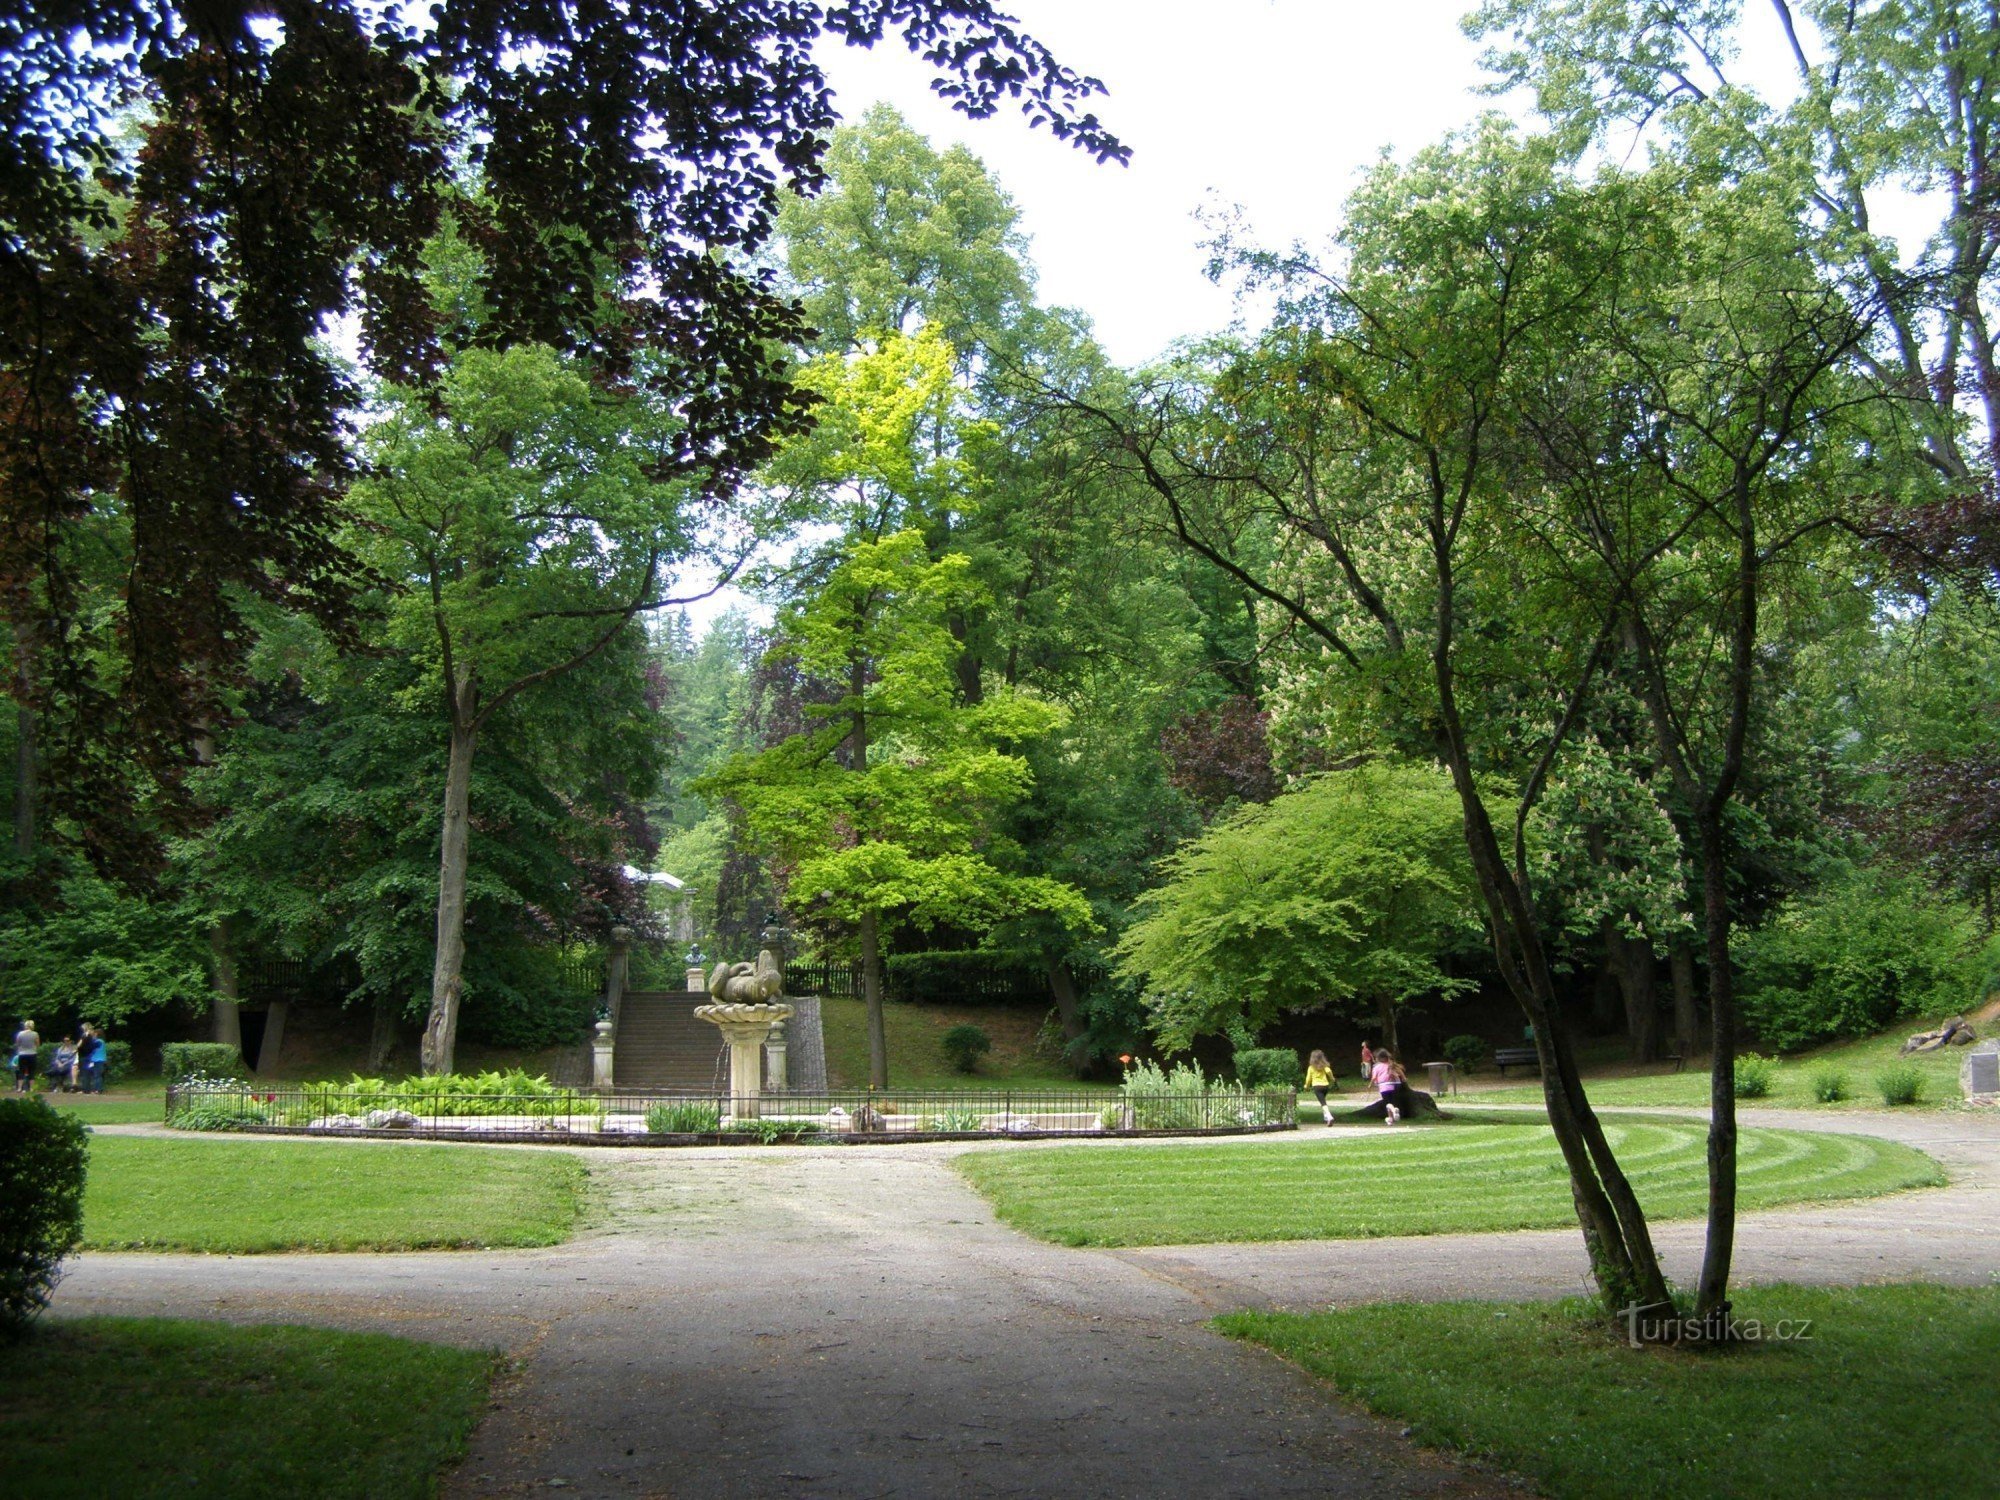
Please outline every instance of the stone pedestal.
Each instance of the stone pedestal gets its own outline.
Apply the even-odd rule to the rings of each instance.
[[[706,991],[708,987],[708,981],[707,976],[703,970],[697,967],[686,967],[685,972],[685,986],[688,991],[694,993],[701,993]]]
[[[2000,1104],[2000,1039],[1989,1039],[1975,1044],[1961,1063],[1961,1086],[1968,1104],[1992,1105]]]
[[[614,1051],[612,1022],[605,1020],[596,1023],[592,1047],[592,1086],[599,1089],[609,1089],[613,1087],[613,1063]]]
[[[765,1044],[766,1068],[769,1087],[775,1091],[786,1091],[789,1087],[788,1074],[788,1047],[784,1020],[778,1020],[771,1025]]]
[[[763,1046],[773,1027],[794,1014],[790,1005],[751,1003],[717,1003],[695,1007],[693,1015],[719,1027],[730,1050],[730,1090],[733,1100],[733,1111],[737,1119],[757,1118],[759,1111],[758,1102],[762,1092]]]

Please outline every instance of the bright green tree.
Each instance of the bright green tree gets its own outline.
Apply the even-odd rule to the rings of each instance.
[[[1162,862],[1163,882],[1138,898],[1138,917],[1118,945],[1122,971],[1145,986],[1156,1032],[1170,1051],[1186,1048],[1195,1036],[1245,1026],[1254,1033],[1283,1013],[1331,1007],[1376,1018],[1386,1045],[1396,1048],[1396,1008],[1423,995],[1452,995],[1472,986],[1444,967],[1449,954],[1477,947],[1481,929],[1459,805],[1448,776],[1433,764],[1377,762],[1323,775],[1215,823]]]
[[[1009,869],[1013,850],[996,834],[996,815],[1027,792],[1031,773],[1012,747],[1057,729],[1061,711],[1022,693],[993,692],[975,706],[958,702],[952,668],[958,647],[944,620],[972,597],[965,558],[930,560],[922,536],[908,530],[849,546],[821,587],[786,614],[777,649],[833,690],[832,701],[808,707],[811,727],[758,754],[739,759],[696,787],[704,795],[737,803],[751,834],[788,873],[788,904],[795,917],[841,925],[858,934],[869,1023],[871,1084],[889,1083],[881,981],[882,928],[887,921],[979,931],[1028,911],[1042,911],[1079,926],[1089,922],[1088,906],[1072,886]]]
[[[397,586],[386,602],[388,643],[421,669],[409,700],[433,704],[446,731],[440,873],[431,1004],[422,1053],[426,1072],[451,1071],[461,998],[474,754],[482,734],[510,704],[594,660],[639,628],[639,615],[675,601],[663,597],[672,569],[698,550],[698,486],[674,457],[680,421],[642,389],[613,390],[593,381],[580,363],[544,346],[522,345],[504,351],[468,350],[457,357],[435,393],[391,392],[383,417],[366,435],[371,472],[354,490],[356,551]]]

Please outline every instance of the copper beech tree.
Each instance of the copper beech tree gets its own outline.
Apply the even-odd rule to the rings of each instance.
[[[249,638],[241,597],[263,595],[341,628],[367,578],[337,537],[340,501],[353,475],[354,376],[322,335],[349,319],[368,375],[424,387],[469,334],[425,294],[422,253],[448,211],[483,258],[479,344],[539,342],[620,373],[646,348],[646,382],[678,419],[660,468],[709,497],[725,497],[810,407],[789,378],[788,351],[806,332],[797,307],[749,257],[772,231],[783,186],[815,190],[836,114],[814,47],[824,35],[863,47],[896,35],[935,71],[937,90],[974,117],[1013,102],[1055,135],[1111,160],[1125,150],[1083,106],[1095,90],[984,0],[581,0],[449,0],[419,8],[371,0],[22,0],[0,17],[0,587],[25,657],[13,685],[37,710],[48,789],[102,867],[138,874],[156,855],[141,807],[172,808],[197,736],[220,722]]]

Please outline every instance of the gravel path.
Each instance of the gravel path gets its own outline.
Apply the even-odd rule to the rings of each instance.
[[[591,1153],[593,1223],[574,1243],[551,1251],[237,1258],[92,1254],[75,1263],[57,1301],[63,1313],[133,1312],[335,1324],[508,1349],[520,1361],[446,1493],[704,1497],[1158,1496],[1163,1488],[1205,1497],[1496,1494],[1506,1481],[1416,1450],[1386,1425],[1348,1410],[1292,1367],[1214,1335],[1206,1321],[1221,1309],[1431,1296],[1528,1297],[1583,1289],[1584,1265],[1575,1231],[1379,1241],[1076,1252],[1007,1231],[948,1166],[954,1146]],[[1885,1134],[1929,1149],[1952,1170],[1953,1187],[1854,1205],[1746,1215],[1740,1233],[1741,1279],[1860,1281],[1918,1276],[1984,1281],[2000,1273],[2000,1120],[1961,1115],[1838,1117],[1759,1110],[1754,1122]],[[1699,1225],[1660,1228],[1674,1275],[1688,1278],[1699,1252]],[[1308,1131],[1327,1142],[1382,1132]]]

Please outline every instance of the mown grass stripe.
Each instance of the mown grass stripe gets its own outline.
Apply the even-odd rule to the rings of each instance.
[[[960,1171],[994,1202],[1001,1219],[1027,1232],[1068,1244],[1106,1246],[1246,1240],[1363,1237],[1564,1226],[1574,1221],[1567,1176],[1547,1125],[1508,1122],[1276,1143],[1209,1143],[1137,1149],[1085,1145],[1032,1152],[977,1152],[958,1159]],[[1943,1183],[1943,1173],[1930,1158],[1910,1148],[1866,1137],[1752,1129],[1740,1137],[1739,1195],[1744,1208],[1872,1195]],[[1655,1218],[1698,1216],[1706,1205],[1706,1125],[1696,1120],[1626,1120],[1606,1121],[1606,1133],[1640,1199]]]

